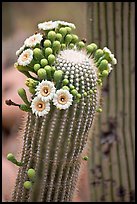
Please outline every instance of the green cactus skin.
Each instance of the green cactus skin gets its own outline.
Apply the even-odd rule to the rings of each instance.
[[[39,35],[37,44],[34,44],[36,38],[32,40],[33,44],[30,44],[29,39],[25,41],[30,49],[26,48],[25,54],[21,54],[22,48],[18,51],[19,56],[18,63],[14,63],[16,68],[27,76],[26,84],[28,87],[33,99],[39,100],[39,104],[35,105],[27,100],[26,92],[21,88],[19,92],[21,97],[26,104],[20,105],[8,100],[6,105],[14,105],[19,106],[21,110],[28,112],[28,116],[24,133],[24,142],[22,151],[21,162],[22,166],[19,168],[12,200],[14,202],[67,202],[72,201],[73,195],[76,188],[77,181],[80,168],[83,157],[82,153],[89,139],[88,136],[89,129],[91,128],[96,112],[101,112],[100,103],[100,92],[104,76],[102,71],[106,69],[109,74],[112,69],[111,64],[112,59],[116,64],[116,60],[108,48],[104,48],[101,52],[105,54],[98,59],[97,56],[98,51],[96,43],[91,43],[86,49],[84,42],[78,42],[78,38],[76,35],[66,34],[76,27],[74,25],[68,22],[66,28],[63,21],[58,21],[58,27],[54,28],[56,26],[56,22],[52,23],[54,31],[45,31],[44,41],[40,41],[43,35]],[[53,97],[43,103],[42,100],[47,100],[47,96],[41,94],[47,94],[47,85],[42,89],[40,89],[41,98],[36,94],[39,94],[39,85],[36,84],[46,83],[44,82],[52,84],[53,89],[50,87],[52,89],[50,97],[53,93]],[[68,102],[65,107],[59,106],[66,99],[62,98],[58,102],[54,97],[56,97],[58,91],[68,93]],[[45,40],[46,36],[48,41],[51,40],[50,46],[53,53],[48,56],[44,56],[46,44]],[[109,65],[102,65],[102,70],[98,67],[102,61],[100,60],[105,58],[105,56],[109,57]],[[62,33],[61,40],[61,44],[66,46],[61,46],[59,42],[55,44],[57,31]],[[35,176],[32,180],[28,175],[28,169],[33,169]],[[29,67],[37,76],[37,78],[31,77],[30,73],[25,74]],[[49,64],[42,68],[40,67],[41,61]],[[40,29],[45,27],[45,24],[39,24]],[[70,47],[71,39],[75,46]],[[44,108],[42,113],[40,109],[42,105]],[[51,27],[51,21],[46,25]],[[20,64],[24,71],[20,70]],[[69,39],[64,38],[69,35]],[[69,25],[71,29],[67,29]],[[36,48],[38,45],[41,48]],[[53,103],[50,102],[53,99]],[[56,93],[54,92],[56,88]]]

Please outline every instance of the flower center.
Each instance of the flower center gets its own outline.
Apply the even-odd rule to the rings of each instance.
[[[48,96],[50,94],[50,90],[48,86],[44,86],[42,89],[41,94],[44,96]]]
[[[36,109],[39,111],[43,111],[45,108],[45,103],[41,101],[39,101],[36,105]]]
[[[23,55],[23,59],[21,60],[25,61],[29,56],[29,54],[27,53]]]
[[[58,99],[58,102],[63,105],[66,104],[67,100],[68,99],[66,95],[60,95]]]

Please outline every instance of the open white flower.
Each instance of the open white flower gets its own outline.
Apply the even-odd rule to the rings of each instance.
[[[18,56],[24,51],[25,47],[25,46],[24,44],[21,48],[20,46],[20,49],[16,51],[16,56]]]
[[[68,26],[72,28],[73,29],[75,29],[76,28],[74,24],[73,23],[69,23],[64,21],[58,21],[57,20],[58,24],[65,26]]]
[[[36,95],[42,99],[44,101],[48,101],[52,99],[55,93],[55,89],[56,90],[54,86],[54,83],[50,81],[45,80],[41,80],[43,81],[37,85],[36,90]]]
[[[47,114],[48,114],[48,113],[50,110],[50,103],[48,102],[43,101],[40,97],[35,97],[32,101],[30,108],[31,107],[32,108],[32,112],[37,116],[43,116]]]
[[[72,105],[73,97],[73,95],[68,92],[70,91],[61,89],[59,91],[58,89],[54,96],[53,100],[53,104],[57,107],[57,109],[61,110],[62,109],[66,110],[65,109],[69,108],[70,105]]]
[[[53,22],[54,21],[50,21],[46,22],[40,23],[38,25],[38,29],[41,30],[49,30],[54,29],[58,27],[58,22],[57,21]]]
[[[24,43],[26,47],[35,47],[38,43],[39,45],[43,37],[42,34],[38,33],[39,34],[35,34],[26,39]]]
[[[30,49],[26,49],[26,51],[25,49],[19,57],[17,61],[19,65],[25,66],[29,64],[30,64],[31,60],[32,62],[33,56],[33,51]]]

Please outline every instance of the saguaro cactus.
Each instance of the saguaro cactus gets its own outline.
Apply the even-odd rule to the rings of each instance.
[[[25,90],[21,88],[17,91],[25,104],[17,104],[8,99],[6,104],[19,106],[20,109],[28,112],[28,116],[24,133],[24,145],[23,145],[21,161],[19,163],[11,153],[6,157],[15,164],[20,166],[17,177],[13,197],[13,202],[37,202],[54,201],[56,202],[71,201],[76,184],[79,170],[82,159],[87,160],[87,157],[82,157],[82,152],[88,140],[88,132],[92,124],[96,112],[101,112],[100,102],[100,92],[103,80],[112,70],[111,64],[116,64],[116,60],[108,48],[99,49],[94,42],[87,46],[85,41],[79,40],[78,36],[72,33],[75,28],[74,24],[61,21],[38,23],[38,27],[41,33],[36,33],[32,36],[26,39],[23,46],[17,51],[18,59],[15,65],[16,69],[23,73],[28,77],[25,83],[27,85],[32,96],[28,101]]]

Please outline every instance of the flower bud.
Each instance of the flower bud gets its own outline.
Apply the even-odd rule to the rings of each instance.
[[[47,77],[50,81],[51,77],[51,66],[48,65],[44,67],[44,71],[45,70],[47,74]]]
[[[109,69],[108,68],[108,61],[105,59],[101,61],[99,67],[100,72],[101,71]]]
[[[67,29],[63,27],[59,29],[59,33],[63,34],[61,35],[64,36],[67,34]]]
[[[27,171],[27,176],[28,174],[29,179],[33,180],[36,174],[35,170],[31,168]]]
[[[51,46],[51,41],[47,39],[44,41],[44,47],[46,47],[46,48]]]
[[[47,37],[49,40],[54,41],[56,37],[56,32],[54,31],[49,31]]]
[[[57,33],[56,35],[56,39],[59,41],[63,40],[62,39],[62,34],[61,33]]]
[[[41,66],[43,67],[47,65],[48,63],[47,59],[42,59],[40,62]]]
[[[21,97],[25,104],[26,103],[29,107],[30,103],[29,101],[28,101],[25,89],[21,88],[19,90],[18,88],[18,93],[20,97]]]
[[[34,67],[33,67],[36,72],[40,69],[40,64],[35,64]]]
[[[40,60],[40,59],[44,58],[43,53],[42,55],[42,50],[38,48],[35,48],[33,51],[33,55],[36,60]]]
[[[60,70],[58,70],[54,72],[54,80],[57,84],[62,78],[63,72]]]
[[[79,41],[77,45],[79,49],[81,49],[85,47],[85,43],[82,41],[80,41],[80,43]]]
[[[53,49],[54,51],[58,51],[60,49],[61,45],[59,41],[54,41],[53,44]]]
[[[103,70],[102,75],[104,77],[108,76],[109,72],[107,70]]]
[[[78,36],[74,34],[72,34],[72,43],[77,43],[78,41]]]
[[[50,65],[54,63],[55,60],[55,56],[52,54],[51,53],[48,57],[48,61]]]
[[[32,186],[32,183],[29,181],[25,181],[23,185],[25,189],[29,190]]]
[[[53,53],[53,50],[49,47],[45,49],[45,55],[46,57]]]
[[[46,79],[47,75],[45,69],[44,68],[40,68],[37,73],[39,78],[42,79]]]
[[[100,57],[102,57],[104,53],[103,50],[99,49],[97,49],[95,53],[94,57],[97,61]]]

